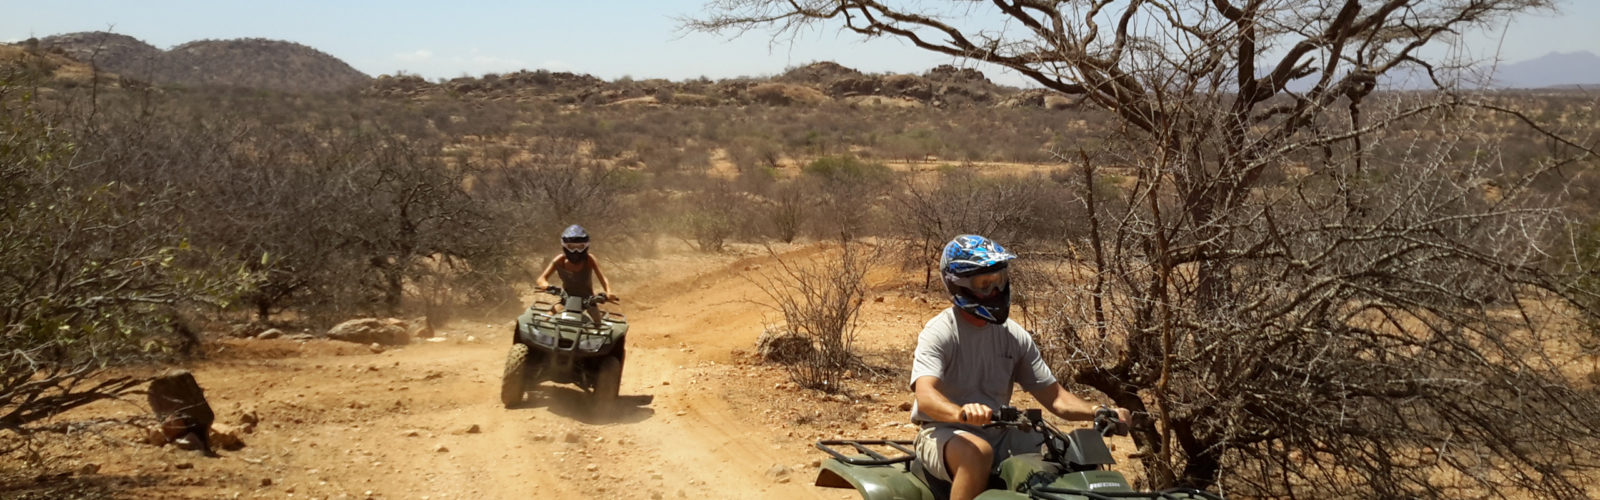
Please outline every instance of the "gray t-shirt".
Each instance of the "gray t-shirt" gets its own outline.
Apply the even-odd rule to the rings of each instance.
[[[1036,345],[1029,334],[1016,321],[1008,319],[1003,326],[987,323],[982,326],[974,326],[958,319],[952,306],[927,322],[918,339],[910,381],[914,392],[916,380],[924,376],[936,377],[945,396],[955,404],[981,403],[996,408],[1009,404],[1014,382],[1028,392],[1056,383],[1056,379],[1044,362]],[[933,420],[920,412],[913,397],[912,419],[915,423]]]

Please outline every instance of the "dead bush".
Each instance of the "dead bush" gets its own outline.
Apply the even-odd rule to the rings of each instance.
[[[866,278],[875,250],[863,243],[847,243],[827,250],[824,257],[806,262],[781,257],[769,249],[777,264],[772,271],[752,277],[772,301],[769,306],[777,310],[783,318],[783,334],[808,338],[815,350],[795,353],[801,360],[787,365],[791,379],[800,386],[830,392],[844,392],[844,373],[862,364],[854,348],[854,341],[859,328],[859,312],[869,288]]]
[[[742,194],[734,190],[728,181],[718,180],[708,182],[703,190],[691,194],[681,215],[681,225],[691,237],[694,245],[702,251],[719,252],[739,228],[739,216],[746,204]]]
[[[809,218],[819,239],[835,239],[842,242],[866,235],[879,213],[875,210],[892,185],[895,175],[888,167],[880,163],[863,161],[852,156],[823,156],[804,166],[804,186],[808,188],[814,216]]]

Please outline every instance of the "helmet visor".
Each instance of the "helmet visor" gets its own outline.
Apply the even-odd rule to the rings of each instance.
[[[993,272],[958,278],[954,280],[954,284],[971,291],[977,298],[985,298],[990,297],[1004,290],[1009,285],[1009,275],[1007,269],[1002,269]]]
[[[563,247],[566,251],[577,252],[582,252],[587,250],[589,246],[589,242],[563,242]]]

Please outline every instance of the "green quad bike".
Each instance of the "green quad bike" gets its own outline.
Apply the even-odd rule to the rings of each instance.
[[[1115,463],[1102,436],[1119,425],[1114,416],[1096,416],[1094,429],[1078,429],[1065,434],[1045,421],[1039,409],[1020,410],[1007,406],[994,411],[995,419],[985,427],[1007,427],[1021,431],[1042,433],[1045,437],[1046,453],[1016,455],[1002,461],[979,500],[1100,500],[1115,499],[1222,500],[1222,496],[1198,490],[1180,488],[1154,492],[1135,492],[1121,473],[1103,468]],[[864,500],[944,500],[949,498],[950,483],[931,476],[916,458],[912,440],[822,440],[816,446],[833,457],[823,461],[815,486],[854,489],[860,492]],[[891,457],[880,452],[894,449]]]
[[[507,357],[502,383],[501,400],[508,409],[521,404],[528,389],[537,389],[539,383],[545,381],[574,384],[589,392],[591,409],[602,414],[613,409],[617,398],[625,355],[625,344],[628,327],[625,315],[604,311],[600,323],[594,323],[586,312],[587,308],[608,302],[606,295],[584,296],[569,295],[558,287],[547,287],[543,292],[554,295],[563,307],[560,311],[556,310],[557,301],[537,300],[518,319],[514,328],[513,345]]]

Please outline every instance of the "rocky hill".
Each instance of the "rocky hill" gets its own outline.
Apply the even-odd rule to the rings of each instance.
[[[715,106],[734,105],[816,106],[835,103],[858,107],[885,108],[1004,106],[1060,108],[1071,106],[1074,101],[1052,92],[998,86],[977,70],[944,64],[921,74],[871,74],[830,62],[818,62],[796,67],[772,78],[670,81],[662,79],[605,81],[590,75],[538,70],[431,81],[415,75],[399,74],[371,78],[328,54],[297,43],[260,39],[194,41],[164,51],[130,36],[101,32],[87,32],[52,36],[12,46],[14,52],[63,56],[121,77],[108,82],[140,81],[162,86],[226,86],[294,92],[325,92],[358,89],[366,96],[389,99],[469,99],[555,102],[559,104]]]
[[[368,96],[404,99],[432,99],[451,98],[555,102],[561,104],[616,105],[669,105],[694,106],[739,105],[815,106],[833,102],[859,107],[905,108],[910,107],[989,106],[1063,107],[1073,101],[1057,94],[1040,90],[1025,91],[995,84],[977,70],[944,65],[920,74],[869,74],[831,62],[818,62],[790,69],[781,75],[767,79],[691,80],[677,82],[658,79],[606,81],[587,75],[541,70],[458,78],[434,83],[414,75],[380,76],[364,92]]]
[[[365,87],[372,79],[339,59],[310,47],[291,42],[261,39],[209,40],[191,42],[163,51],[132,37],[104,32],[84,32],[47,37],[36,41],[40,49],[65,54],[80,61],[93,64],[104,71],[161,85],[196,86],[225,86],[264,89],[291,92],[331,92]]]

